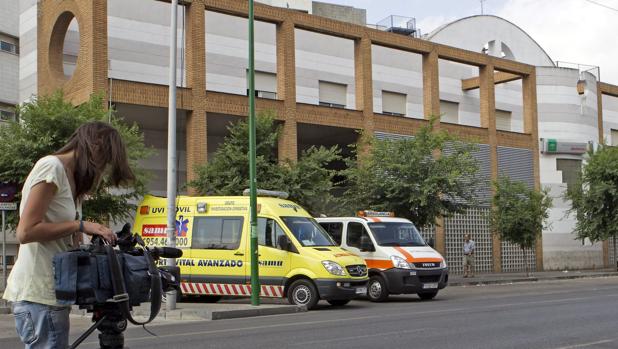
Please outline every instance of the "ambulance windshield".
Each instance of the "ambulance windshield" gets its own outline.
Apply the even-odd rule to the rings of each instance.
[[[304,246],[335,246],[334,242],[330,237],[314,219],[305,217],[282,217],[282,218],[286,225],[303,247]]]
[[[379,223],[368,223],[369,226],[378,245],[383,246],[426,246],[425,242],[414,225],[408,222],[381,222]]]

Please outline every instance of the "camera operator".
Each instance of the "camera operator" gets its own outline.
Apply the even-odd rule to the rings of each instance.
[[[80,243],[83,234],[98,235],[111,244],[117,239],[111,229],[100,224],[84,221],[81,215],[81,202],[84,196],[96,189],[105,173],[113,186],[130,184],[135,178],[129,166],[125,146],[118,131],[109,124],[102,122],[89,122],[78,128],[65,146],[52,155],[44,157],[37,162],[24,183],[20,208],[20,218],[17,229],[17,238],[21,244],[18,258],[10,274],[3,298],[13,303],[13,311],[18,335],[27,348],[66,348],[68,344],[70,307],[57,304],[54,288],[54,274],[52,268],[52,260],[55,255],[75,247]]]

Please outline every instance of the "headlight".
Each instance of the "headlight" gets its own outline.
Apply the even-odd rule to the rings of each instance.
[[[447,264],[445,260],[443,259],[440,264],[440,268],[446,268],[447,266]]]
[[[391,260],[395,268],[407,269],[411,269],[411,267],[409,263],[404,259],[398,256],[394,255],[392,257],[391,255]]]
[[[346,273],[342,266],[335,262],[326,260],[327,261],[322,261],[322,263],[326,270],[330,273],[334,275],[346,276]]]

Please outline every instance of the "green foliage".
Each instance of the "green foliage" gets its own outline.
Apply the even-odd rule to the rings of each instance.
[[[41,158],[57,151],[65,144],[76,129],[83,123],[95,120],[109,122],[118,129],[127,147],[130,164],[137,177],[137,181],[132,188],[124,188],[116,193],[111,193],[104,177],[102,184],[83,204],[84,218],[98,222],[119,221],[130,218],[136,207],[131,202],[144,194],[147,177],[146,172],[139,167],[138,161],[151,155],[151,150],[144,145],[143,136],[137,125],[128,126],[112,111],[105,110],[102,97],[93,95],[88,102],[75,107],[64,99],[62,93],[58,92],[48,97],[39,97],[18,107],[19,120],[0,128],[0,162],[0,180],[18,183],[21,186],[35,163]]]
[[[567,190],[566,198],[572,201],[572,206],[570,212],[575,214],[577,221],[575,229],[578,239],[588,238],[593,242],[605,240],[609,238],[618,236],[618,147],[600,145],[596,152],[591,150],[588,154],[589,159],[583,168],[579,183],[571,187]]]
[[[358,157],[348,162],[348,168],[344,173],[347,179],[345,196],[346,206],[354,210],[369,209],[395,212],[396,216],[408,218],[420,227],[433,224],[439,215],[448,216],[454,213],[461,213],[474,202],[478,164],[472,153],[477,147],[473,144],[465,142],[443,131],[434,131],[433,120],[421,129],[413,138],[394,140],[381,140],[370,138],[357,149]]]
[[[549,209],[552,207],[552,200],[546,189],[539,191],[528,187],[524,182],[514,181],[506,176],[502,176],[494,183],[495,191],[493,199],[493,209],[490,220],[492,229],[503,241],[507,241],[517,245],[522,249],[529,249],[535,246],[536,241],[540,237],[542,230],[548,226]]]
[[[326,168],[328,164],[341,158],[339,150],[335,147],[329,149],[322,147],[312,147],[302,152],[297,162],[287,161],[280,163],[277,158],[277,147],[280,134],[280,128],[274,121],[275,116],[273,111],[263,111],[256,118],[256,165],[257,185],[259,189],[287,191],[290,195],[289,199],[298,203],[314,214],[323,213],[334,205],[334,199],[331,193],[333,185],[332,180],[336,173]],[[227,127],[230,133],[219,147],[210,161],[196,168],[197,179],[188,184],[196,189],[201,195],[218,195],[233,196],[242,195],[243,190],[249,187],[249,147],[248,140],[249,130],[247,121],[242,120]]]

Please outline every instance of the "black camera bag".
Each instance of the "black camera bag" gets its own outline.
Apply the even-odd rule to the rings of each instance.
[[[147,248],[143,248],[143,254],[135,255],[115,250],[109,245],[102,245],[103,249],[81,249],[57,254],[53,259],[56,296],[58,303],[68,305],[92,306],[103,305],[107,303],[116,303],[125,316],[133,323],[140,325],[152,321],[160,309],[162,292],[160,275]],[[143,323],[135,321],[130,315],[131,307],[151,300],[151,312],[149,320]]]

